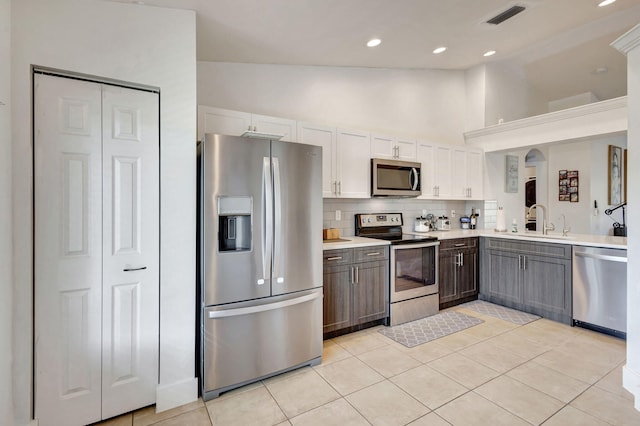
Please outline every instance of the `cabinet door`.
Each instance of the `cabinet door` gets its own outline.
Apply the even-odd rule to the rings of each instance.
[[[461,264],[457,269],[457,292],[458,298],[463,298],[473,296],[478,294],[478,253],[477,249],[460,249],[461,257]]]
[[[297,136],[300,143],[310,144],[323,147],[322,154],[323,158],[322,163],[322,190],[324,198],[329,198],[337,196],[335,184],[337,180],[336,161],[336,128],[309,123],[298,122],[297,127]]]
[[[348,198],[370,198],[370,188],[371,184],[370,167],[370,138],[369,133],[356,130],[337,129],[338,194],[339,197]]]
[[[213,133],[226,135],[239,136],[251,127],[251,114],[248,113],[201,105],[198,105],[198,140],[202,140],[204,133]]]
[[[521,275],[521,255],[503,251],[486,250],[483,264],[483,287],[482,292],[490,298],[504,303],[511,307],[521,307],[523,298],[522,296]]]
[[[416,161],[421,163],[421,183],[422,195],[417,198],[424,199],[433,199],[436,195],[435,182],[434,178],[436,169],[435,170],[436,158],[436,145],[425,141],[419,141],[417,144],[417,156]]]
[[[467,175],[467,187],[469,187],[470,191],[469,197],[476,200],[482,200],[484,197],[483,189],[484,189],[483,183],[484,175],[484,153],[481,151],[467,151],[466,167]]]
[[[439,253],[439,301],[441,304],[455,300],[458,298],[458,292],[456,280],[456,275],[459,268],[457,264],[459,251],[457,250],[441,250]]]
[[[417,151],[417,144],[415,140],[404,139],[398,138],[396,141],[398,159],[404,161],[416,161]]]
[[[323,292],[324,296],[323,307],[323,331],[324,333],[348,327],[351,325],[351,319],[352,301],[351,297],[352,291],[352,277],[353,271],[351,265],[341,265],[343,266],[325,267],[323,274]]]
[[[395,150],[396,146],[396,142],[394,138],[390,136],[375,134],[371,134],[370,150],[370,154],[371,158],[379,158],[394,159],[396,154]]]
[[[452,190],[451,195],[456,198],[468,198],[467,171],[467,151],[463,148],[453,148],[452,169]]]
[[[288,119],[254,114],[251,114],[251,124],[254,129],[259,132],[263,132],[272,134],[283,135],[282,141],[297,142],[296,134],[297,132],[295,120]]]
[[[560,259],[551,257],[526,255],[523,264],[523,283],[524,303],[527,310],[551,319],[566,322],[571,320],[571,261],[567,259]]]
[[[353,286],[353,291],[354,295],[353,304],[354,313],[353,317],[354,325],[356,325],[388,317],[387,309],[388,305],[388,273],[387,262],[368,262],[364,263],[355,264],[355,283]]]
[[[436,197],[442,198],[451,197],[452,193],[452,171],[451,167],[452,163],[452,148],[444,146],[435,146],[435,153],[434,176],[434,185],[436,188]]]

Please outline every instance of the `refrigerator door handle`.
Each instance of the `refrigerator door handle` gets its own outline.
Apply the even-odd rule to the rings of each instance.
[[[272,254],[273,240],[273,229],[272,225],[273,221],[272,217],[273,211],[273,197],[271,171],[271,162],[269,157],[263,157],[263,197],[262,204],[263,208],[262,221],[262,255],[263,275],[262,279],[258,280],[258,284],[260,285],[270,278],[271,270],[270,272]]]
[[[315,292],[307,295],[273,303],[256,306],[252,306],[241,308],[229,309],[217,311],[209,311],[207,317],[211,319],[230,317],[246,315],[262,312],[279,309],[311,301],[323,297],[322,292]]]
[[[273,250],[273,259],[274,269],[273,276],[277,284],[282,284],[285,278],[281,276],[283,255],[282,257],[282,208],[281,185],[281,179],[280,174],[279,161],[277,157],[272,157],[273,167],[273,181],[274,203],[274,224],[273,239],[274,243]]]

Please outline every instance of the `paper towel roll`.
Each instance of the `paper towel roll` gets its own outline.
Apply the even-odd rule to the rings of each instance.
[[[497,211],[496,222],[496,231],[500,231],[501,232],[506,231],[506,228],[505,215],[504,211],[501,206]]]

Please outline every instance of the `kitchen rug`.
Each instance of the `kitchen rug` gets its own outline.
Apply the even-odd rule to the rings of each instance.
[[[541,318],[540,316],[534,315],[498,305],[480,300],[471,301],[457,306],[469,309],[479,313],[514,323],[514,324],[523,325],[534,321]]]
[[[484,322],[483,320],[454,311],[447,311],[425,318],[396,326],[383,328],[378,332],[409,348],[417,346],[479,324]]]

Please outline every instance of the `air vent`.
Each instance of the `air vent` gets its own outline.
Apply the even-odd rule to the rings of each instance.
[[[525,10],[526,8],[522,6],[514,6],[486,21],[487,23],[497,25],[509,19]]]

